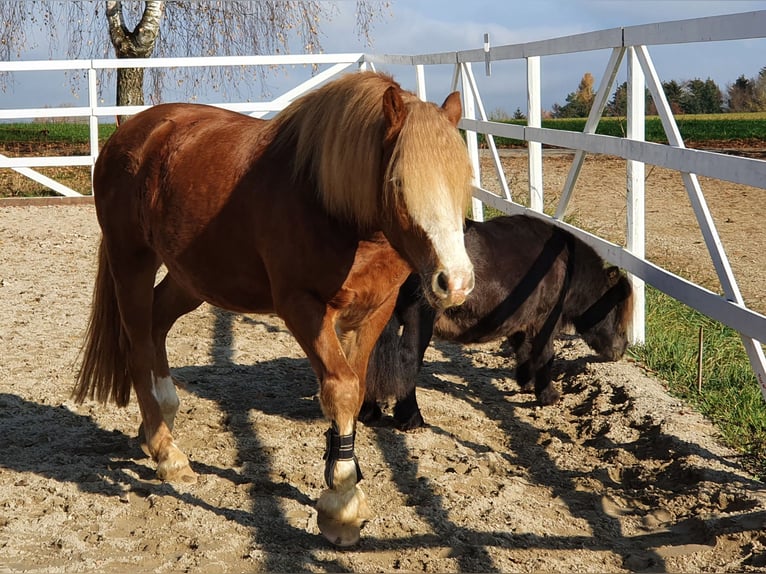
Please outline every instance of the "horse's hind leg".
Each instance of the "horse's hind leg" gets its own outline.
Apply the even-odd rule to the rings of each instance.
[[[534,372],[530,363],[532,350],[529,338],[525,333],[516,333],[508,338],[508,342],[514,350],[517,364],[515,371],[515,376],[518,384],[522,392],[532,392],[534,388],[533,376]]]
[[[422,428],[427,426],[422,415],[417,402],[415,380],[413,379],[411,388],[407,395],[397,400],[394,408],[393,415],[397,428],[402,431],[408,431]]]
[[[193,482],[197,476],[191,471],[188,459],[175,444],[162,407],[177,400],[174,389],[169,388],[166,380],[159,379],[156,371],[157,357],[153,336],[154,281],[159,264],[157,256],[147,245],[129,247],[125,238],[115,246],[107,243],[115,285],[115,292],[127,341],[128,368],[141,412],[143,433],[145,438],[144,449],[158,463],[157,474],[162,480]]]
[[[153,327],[152,336],[155,353],[155,368],[153,373],[155,378],[155,387],[165,422],[172,431],[179,404],[174,382],[171,376],[167,357],[166,340],[168,333],[178,318],[192,311],[201,305],[202,300],[193,296],[182,288],[178,284],[168,273],[154,290],[153,311]]]
[[[152,372],[152,387],[166,425],[172,433],[176,414],[180,405],[175,386],[175,382],[170,373],[166,347],[166,339],[169,331],[178,318],[194,310],[203,302],[199,299],[194,297],[180,287],[168,273],[154,290],[153,307],[152,336],[155,355],[154,368]],[[151,456],[143,423],[139,429],[139,436],[142,448],[146,454]]]
[[[543,364],[539,366],[535,374],[535,393],[538,400],[542,405],[552,405],[557,403],[560,398],[560,394],[553,384],[551,375],[553,359],[551,355]]]

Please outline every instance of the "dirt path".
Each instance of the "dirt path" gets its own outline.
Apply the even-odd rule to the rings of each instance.
[[[718,445],[713,427],[664,392],[661,384],[630,363],[597,363],[578,339],[561,339],[556,374],[565,394],[562,405],[540,409],[515,387],[511,367],[495,344],[464,348],[439,343],[428,350],[420,401],[430,428],[409,435],[387,428],[360,427],[356,444],[365,476],[363,485],[375,514],[357,548],[343,552],[330,547],[318,533],[314,503],[322,488],[324,429],[313,374],[299,348],[279,320],[271,317],[229,315],[205,306],[182,319],[171,334],[169,353],[175,374],[186,381],[175,437],[202,478],[195,486],[164,485],[154,478],[154,464],[144,457],[133,438],[139,422],[136,404],[122,410],[91,404],[76,406],[68,399],[89,304],[98,231],[91,206],[0,208],[0,572],[98,572],[391,571],[457,572],[462,571],[576,572],[669,571],[766,571],[766,489],[743,472],[735,456]]]

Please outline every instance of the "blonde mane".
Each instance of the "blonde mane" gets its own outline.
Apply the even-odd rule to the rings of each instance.
[[[417,105],[410,105],[408,116],[397,141],[386,174],[386,181],[397,182],[400,189],[406,194],[404,198],[410,215],[417,221],[427,221],[435,209],[459,214],[461,222],[469,200],[473,173],[465,144],[457,129],[452,126],[437,106],[416,100]],[[446,202],[441,205],[435,205],[435,201]],[[391,197],[383,197],[387,202]]]
[[[450,210],[460,204],[459,212],[463,213],[470,192],[471,170],[465,146],[459,134],[435,105],[421,101],[412,93],[405,91],[389,76],[371,72],[361,72],[346,75],[299,98],[272,120],[275,136],[273,145],[294,150],[293,176],[298,180],[308,177],[314,180],[321,200],[329,213],[368,227],[379,227],[380,206],[390,204],[392,199],[380,196],[398,189],[408,196],[404,198],[408,211],[424,213],[433,207],[435,196],[428,190],[449,190]],[[381,166],[386,125],[383,109],[383,95],[391,85],[397,88],[408,112],[388,166]],[[406,185],[383,185],[384,179]]]

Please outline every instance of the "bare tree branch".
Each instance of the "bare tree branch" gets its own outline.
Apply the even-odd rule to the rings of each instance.
[[[317,0],[202,1],[198,2],[170,1],[80,1],[38,0],[23,2],[0,0],[0,21],[6,23],[0,30],[0,57],[9,61],[12,55],[18,57],[33,46],[34,33],[49,35],[50,56],[65,53],[68,58],[108,57],[112,50],[121,57],[140,57],[143,51],[158,57],[186,56],[279,54],[289,53],[292,45],[299,45],[301,51],[311,53],[322,52],[322,27],[339,11],[334,3]],[[203,87],[212,87],[224,93],[239,93],[242,85],[250,91],[254,81],[265,91],[267,71],[229,68],[218,68],[204,71],[184,69],[171,71],[152,69],[147,73],[150,80],[149,95],[156,103],[168,86],[179,87],[188,99],[194,99]],[[385,0],[356,0],[356,34],[369,43],[372,24],[390,4]],[[0,89],[5,90],[8,85],[8,75],[0,75]],[[152,40],[154,28],[159,31]]]

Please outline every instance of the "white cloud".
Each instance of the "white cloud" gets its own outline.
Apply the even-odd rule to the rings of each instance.
[[[357,41],[353,33],[353,3],[343,2],[338,16],[327,28],[326,51],[368,51],[391,54],[420,54],[481,48],[484,33],[489,32],[492,45],[522,43],[616,27],[766,9],[766,1],[712,1],[698,2],[671,0],[588,0],[570,1],[542,0],[519,2],[480,0],[431,0],[407,1],[399,0],[392,3],[392,15],[373,30],[374,45],[370,48]],[[650,47],[649,51],[662,80],[714,79],[722,90],[739,75],[754,76],[764,64],[761,54],[766,53],[766,40]],[[563,104],[567,93],[574,92],[584,72],[591,72],[599,83],[609,57],[609,50],[561,56],[544,57],[542,61],[543,107],[549,109],[555,103]],[[485,79],[482,65],[473,67],[488,111],[501,108],[510,113],[517,107],[526,108],[525,67],[523,61],[506,64],[493,64],[493,76]],[[449,87],[452,72],[447,65],[427,71],[429,99],[438,100]],[[411,88],[413,73],[402,68],[391,70],[404,85]],[[625,81],[625,66],[616,82]]]

